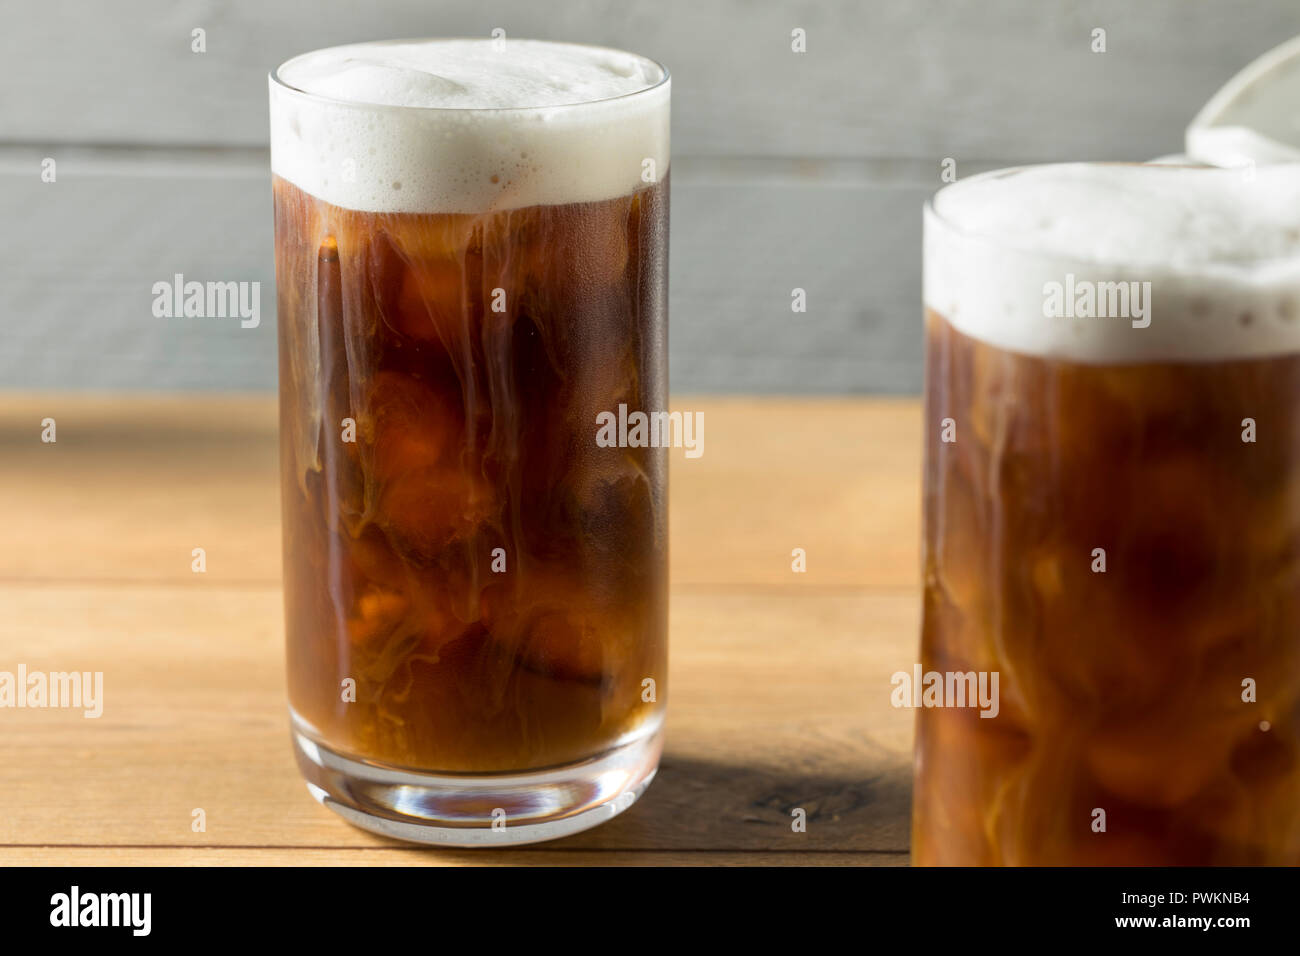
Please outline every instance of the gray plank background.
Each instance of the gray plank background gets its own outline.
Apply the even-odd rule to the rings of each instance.
[[[655,56],[674,71],[671,359],[674,390],[770,392],[915,392],[920,384],[919,211],[948,156],[963,174],[1014,163],[1080,159],[1140,159],[1180,150],[1183,126],[1219,85],[1253,57],[1300,31],[1298,0],[834,0],[770,3],[739,0],[574,0],[569,3],[387,0],[348,4],[289,0],[0,1],[0,388],[272,389],[276,371],[265,74],[282,59],[315,47],[380,37],[508,34],[616,45]],[[261,281],[264,316],[257,330],[214,319],[155,319],[151,286],[180,272],[189,280]],[[790,312],[790,291],[807,289],[808,313]],[[807,30],[808,52],[790,52],[790,32]],[[1094,27],[1107,30],[1107,53],[1089,50]],[[57,183],[39,179],[44,157],[57,160]],[[191,53],[191,30],[205,29],[207,52]]]

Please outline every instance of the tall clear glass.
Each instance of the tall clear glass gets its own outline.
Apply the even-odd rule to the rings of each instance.
[[[599,415],[626,408],[650,412],[666,408],[669,76],[659,64],[633,57],[649,79],[643,89],[611,99],[535,108],[457,109],[378,105],[304,92],[285,81],[286,63],[270,80],[279,321],[283,533],[289,698],[296,758],[314,796],[358,826],[398,838],[451,845],[510,844],[553,838],[591,827],[628,807],[651,781],[658,763],[666,692],[666,451],[655,447],[603,447],[597,440]],[[531,50],[563,54],[569,45],[533,44]],[[484,40],[484,59],[510,55]]]

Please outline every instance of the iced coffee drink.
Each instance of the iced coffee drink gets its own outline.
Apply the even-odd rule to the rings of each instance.
[[[916,863],[970,865],[1300,864],[1300,171],[1264,166],[1248,177],[1236,170],[1081,164],[1007,169],[941,189],[925,213],[926,399],[923,672],[999,674],[1000,703],[995,716],[944,701],[918,712],[913,842]]]
[[[654,62],[615,50],[531,41],[456,40],[365,44],[310,53],[282,65],[270,82],[279,321],[284,555],[289,691],[298,759],[314,795],[355,823],[396,837],[453,844],[525,842],[583,830],[629,805],[654,776],[666,693],[666,465],[663,448],[599,446],[597,416],[620,407],[651,411],[665,408],[669,82]]]

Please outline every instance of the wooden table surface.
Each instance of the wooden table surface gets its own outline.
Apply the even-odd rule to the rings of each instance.
[[[310,798],[296,771],[288,739],[283,652],[275,402],[261,396],[103,397],[62,394],[0,395],[0,671],[103,671],[104,711],[97,720],[67,709],[0,709],[0,864],[637,864],[692,863],[905,864],[908,859],[912,713],[889,706],[890,675],[915,663],[919,622],[920,405],[909,400],[680,397],[675,407],[705,412],[704,455],[694,460],[672,451],[670,690],[666,748],[659,776],[635,807],[603,826],[560,841],[509,850],[429,850],[398,844],[351,827]],[[56,419],[57,443],[39,438],[44,418]],[[206,549],[207,573],[190,570],[195,547]],[[807,573],[792,572],[794,548],[807,551]],[[792,831],[793,808],[807,811],[807,832]],[[191,827],[195,809],[204,810],[206,830]]]

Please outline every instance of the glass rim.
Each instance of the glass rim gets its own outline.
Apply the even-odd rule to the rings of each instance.
[[[347,99],[307,91],[293,85],[282,78],[281,71],[291,63],[320,52],[348,47],[377,46],[399,43],[432,43],[469,40],[489,44],[495,42],[494,38],[474,37],[423,37],[363,41],[313,49],[288,58],[268,73],[269,81],[282,91],[324,104],[369,110],[411,112],[433,115],[440,114],[498,114],[567,111],[641,97],[668,86],[672,75],[664,64],[651,57],[607,45],[521,38],[515,40],[550,44],[556,46],[579,47],[624,55],[652,65],[662,74],[652,85],[615,96],[558,104],[498,107],[459,107],[386,104]]]

